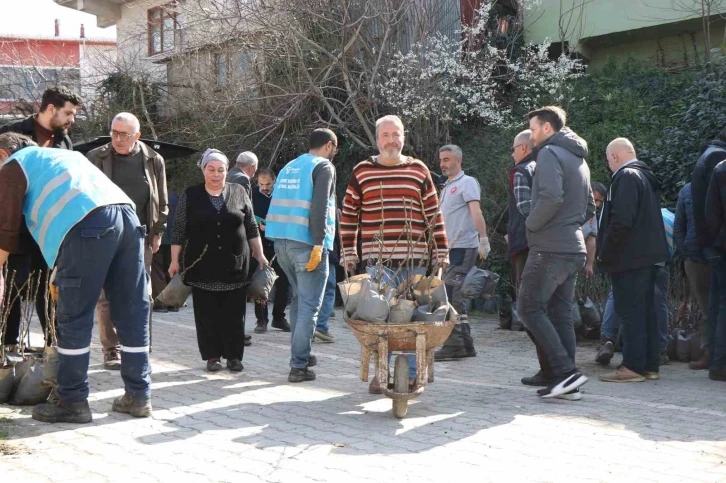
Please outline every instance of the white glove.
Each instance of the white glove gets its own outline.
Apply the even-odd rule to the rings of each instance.
[[[483,259],[487,258],[491,250],[490,243],[488,237],[481,237],[479,246],[478,251],[479,256]]]

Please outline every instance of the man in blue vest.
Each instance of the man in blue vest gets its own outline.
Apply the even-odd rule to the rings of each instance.
[[[317,363],[316,358],[310,354],[316,323],[321,309],[329,270],[328,253],[333,249],[336,207],[335,200],[335,169],[331,162],[337,151],[337,137],[330,129],[315,129],[309,137],[309,152],[290,162],[280,171],[274,187],[272,199],[266,220],[266,238],[273,240],[278,262],[288,277],[293,295],[290,311],[291,337],[290,383],[315,380],[315,373],[308,369]]]
[[[0,267],[6,262],[8,255],[16,250],[23,216],[49,267],[55,267],[50,290],[57,303],[58,351],[58,402],[35,405],[31,417],[42,422],[88,423],[93,419],[87,399],[89,391],[88,372],[94,308],[103,287],[106,291],[123,352],[121,371],[126,393],[114,400],[112,410],[140,417],[151,416],[148,317],[150,302],[143,260],[144,229],[140,224],[132,200],[80,153],[50,148],[39,148],[29,137],[14,133],[0,134],[0,226]]]

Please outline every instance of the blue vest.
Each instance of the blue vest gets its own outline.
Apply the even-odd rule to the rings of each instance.
[[[310,245],[315,245],[309,229],[310,212],[313,196],[313,171],[318,164],[329,160],[309,154],[304,154],[289,163],[280,171],[274,186],[272,198],[266,220],[265,236],[268,240],[283,239],[298,241]],[[323,244],[324,248],[332,251],[335,231],[335,198],[331,195],[328,201],[326,217],[326,233]]]
[[[29,231],[38,244],[50,268],[54,266],[61,245],[67,233],[91,211],[98,207],[113,204],[133,204],[129,197],[80,153],[61,149],[32,147],[27,147],[10,156],[4,164],[16,160],[26,176],[27,187],[23,211]]]

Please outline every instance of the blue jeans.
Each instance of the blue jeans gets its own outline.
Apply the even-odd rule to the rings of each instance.
[[[726,369],[726,256],[722,255],[712,259],[712,267],[709,291],[708,327],[709,370],[722,370]]]
[[[327,333],[329,330],[328,322],[333,312],[335,302],[336,290],[336,275],[335,266],[329,263],[329,272],[325,288],[325,291],[322,305],[315,329]]]
[[[384,267],[383,270],[382,281],[387,284],[395,288],[401,283],[405,281],[411,276],[425,274],[425,267],[414,267],[412,271],[403,266],[394,280],[395,271],[389,269]],[[408,351],[402,351],[408,354],[409,370],[409,378],[415,380],[416,376],[416,356],[414,352]],[[377,275],[375,266],[368,266],[366,269],[367,273],[373,278]],[[389,352],[389,368],[393,367],[394,359],[391,352]],[[380,381],[378,382],[385,385],[387,381]]]
[[[654,296],[654,305],[659,332],[660,347],[660,351],[664,353],[667,349],[668,339],[668,316],[669,312],[668,303],[669,277],[669,271],[667,267],[657,267]],[[611,288],[605,307],[603,317],[603,321],[601,327],[601,338],[605,340],[609,340],[615,343],[618,339],[620,335],[620,323],[615,312],[614,303],[613,292]]]
[[[56,264],[57,272],[54,283],[58,288],[57,320],[59,361],[58,378],[58,396],[64,404],[86,401],[89,393],[88,370],[94,311],[102,289],[106,292],[122,351],[121,374],[127,394],[139,403],[150,399],[149,324],[150,302],[147,277],[144,265],[144,247],[145,229],[141,227],[134,211],[129,205],[109,205],[89,214],[68,232],[60,248]]]
[[[518,300],[518,310],[523,323],[546,354],[552,369],[552,377],[558,377],[576,369],[575,359],[576,341],[572,312],[577,274],[585,265],[585,254],[562,254],[530,251],[523,271]]]
[[[308,272],[306,268],[313,246],[297,241],[282,239],[276,239],[274,245],[278,262],[288,278],[292,292],[292,300],[290,308],[291,343],[291,351],[290,368],[306,368],[312,347],[312,341],[317,320],[321,310],[329,270],[328,255],[328,249],[323,249],[322,259],[318,266],[315,270]]]
[[[655,307],[655,287],[658,267],[650,266],[611,274],[614,299],[614,306],[617,317],[621,324],[622,336],[622,365],[634,372],[641,374],[645,372],[659,372],[660,334]]]

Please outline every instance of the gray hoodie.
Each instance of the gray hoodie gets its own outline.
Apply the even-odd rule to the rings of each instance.
[[[539,146],[536,159],[537,163],[533,182],[530,213],[525,222],[529,247],[531,251],[571,254],[586,253],[586,249],[581,226],[595,214],[594,200],[590,185],[590,170],[584,158],[588,155],[587,143],[568,128],[564,128]]]

